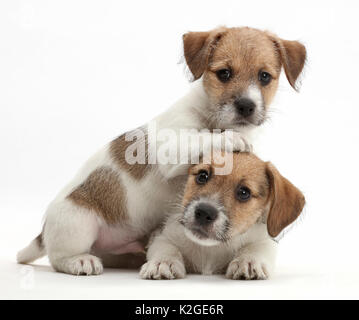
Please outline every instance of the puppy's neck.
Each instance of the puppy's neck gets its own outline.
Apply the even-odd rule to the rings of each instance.
[[[207,111],[210,107],[210,101],[206,92],[205,93],[202,77],[191,84],[189,90],[185,96],[184,96],[175,103],[171,109],[176,109],[175,111],[184,115],[188,115],[191,119],[195,120],[196,124],[195,129],[214,129],[214,126],[208,120],[206,116]]]
[[[189,100],[190,103],[188,107],[192,112],[198,119],[202,126],[200,129],[217,129],[216,124],[211,121],[210,120],[207,115],[209,110],[211,106],[211,103],[206,92],[205,91],[202,78],[200,78],[192,84],[188,94]]]

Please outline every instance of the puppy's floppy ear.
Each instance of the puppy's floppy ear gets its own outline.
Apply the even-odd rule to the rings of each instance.
[[[291,86],[296,90],[299,88],[296,86],[296,82],[303,69],[306,59],[306,49],[304,45],[297,41],[293,41],[283,40],[275,36],[270,35],[271,40],[273,41],[275,46],[278,51],[280,59],[285,71],[286,76]]]
[[[225,30],[225,28],[220,28],[212,31],[204,32],[189,32],[183,35],[183,40],[184,56],[187,64],[194,77],[195,81],[196,80],[201,77],[205,70],[208,64],[209,58],[213,51],[218,41],[219,41]]]
[[[270,198],[271,204],[269,213],[267,219],[267,227],[269,235],[272,237],[278,236],[281,231],[295,220],[301,213],[305,203],[305,199],[303,194],[290,182],[280,174],[276,168],[271,163],[267,162],[266,165],[266,172],[270,186]]]

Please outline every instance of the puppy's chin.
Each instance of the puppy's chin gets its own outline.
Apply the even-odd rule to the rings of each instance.
[[[235,122],[235,126],[240,127],[240,128],[243,127],[257,126],[260,124],[249,122],[251,121],[244,120],[240,120],[237,122]]]
[[[229,130],[239,131],[244,130],[249,130],[257,127],[261,125],[264,122],[253,122],[250,120],[235,120],[228,122],[222,120],[220,121],[219,121],[217,125],[222,131]]]
[[[261,125],[265,122],[266,118],[266,116],[261,114],[257,115],[256,115],[247,119],[241,118],[239,118],[234,121],[234,125],[240,127],[257,127]]]
[[[187,237],[188,238],[195,243],[204,246],[215,246],[220,244],[222,242],[220,241],[215,239],[207,238],[201,238],[194,234],[192,231],[185,227],[185,234]]]

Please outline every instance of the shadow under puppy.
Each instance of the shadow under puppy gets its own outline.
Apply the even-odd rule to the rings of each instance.
[[[143,265],[140,274],[143,279],[168,279],[183,278],[187,272],[204,274],[223,273],[230,279],[267,279],[273,272],[275,260],[277,243],[271,238],[278,236],[280,232],[300,215],[305,203],[304,196],[294,185],[281,175],[271,163],[263,161],[251,153],[225,153],[225,161],[233,156],[233,169],[229,175],[215,175],[214,171],[219,165],[219,154],[215,155],[210,164],[201,163],[191,167],[182,202],[182,212],[177,213],[170,216],[162,229],[157,231],[150,242],[147,254],[148,262]]]

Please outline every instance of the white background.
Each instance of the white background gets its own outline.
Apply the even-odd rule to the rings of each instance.
[[[293,3],[289,1],[98,1],[28,1],[2,0],[0,6],[0,298],[213,298],[359,298],[358,265],[358,227],[359,223],[358,200],[358,115],[359,46],[358,39],[358,1],[304,1]],[[137,273],[109,269],[100,277],[74,277],[53,272],[45,259],[28,268],[14,264],[16,252],[28,243],[41,230],[41,220],[47,204],[93,152],[119,134],[143,124],[167,108],[188,90],[189,84],[182,65],[177,64],[182,55],[181,35],[188,31],[204,31],[219,25],[256,27],[276,32],[281,38],[301,41],[307,46],[308,60],[300,94],[293,92],[283,74],[277,97],[272,106],[272,119],[265,127],[265,133],[257,148],[261,157],[274,163],[280,171],[305,193],[307,204],[303,217],[281,240],[276,276],[271,280],[246,282],[226,280],[219,276],[190,276],[185,280],[166,282],[145,281],[138,279]]]

